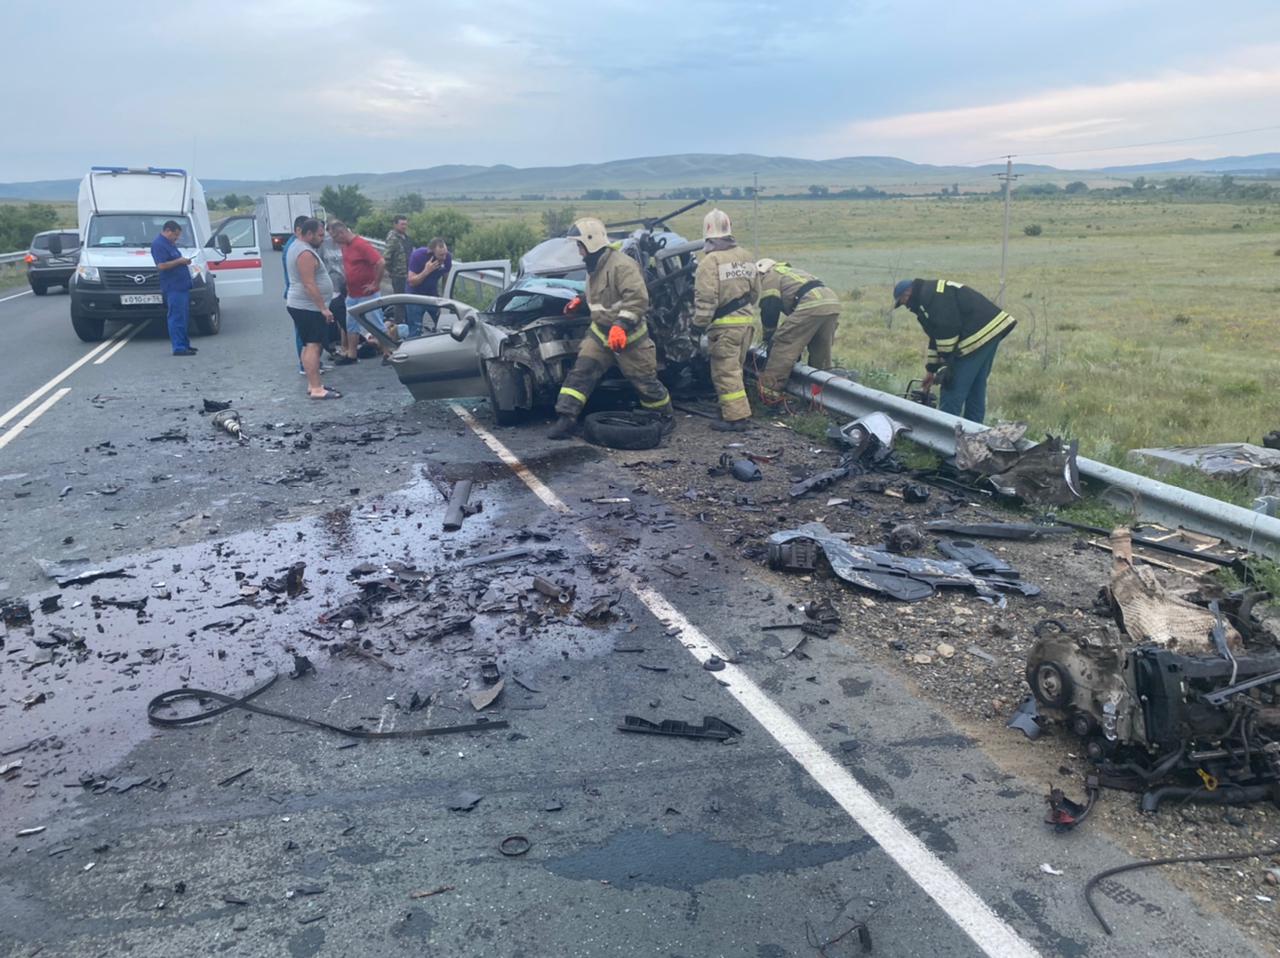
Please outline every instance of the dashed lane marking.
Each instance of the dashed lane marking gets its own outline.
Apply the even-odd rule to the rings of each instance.
[[[71,391],[70,387],[63,387],[46,399],[35,409],[24,417],[0,437],[0,449],[2,449],[15,439],[50,408]]]
[[[15,294],[1,298],[0,299],[0,303],[9,301],[26,295],[30,295],[32,291],[29,288],[28,290]]]
[[[812,737],[737,666],[726,660],[730,657],[660,593],[626,573],[623,577],[630,590],[657,620],[680,629],[682,644],[701,665],[714,655],[727,663],[716,675],[729,692],[778,743],[805,770],[927,895],[956,923],[983,952],[992,958],[1038,958],[1039,952],[991,909],[987,903],[913,834]],[[573,514],[567,504],[464,408],[450,403],[454,412],[548,507],[562,514]],[[585,543],[597,553],[606,547],[583,536]]]
[[[97,346],[31,393],[25,398],[0,416],[0,428],[22,413],[29,406],[36,402],[46,393],[102,352],[115,346],[122,337],[131,336],[140,326],[130,327],[118,333],[113,337]]]

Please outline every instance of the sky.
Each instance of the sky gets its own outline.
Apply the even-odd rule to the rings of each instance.
[[[0,101],[0,182],[77,177],[94,164],[184,166],[207,178],[265,179],[351,172],[385,172],[454,163],[553,166],[674,153],[751,153],[812,158],[883,154],[935,164],[978,165],[1005,156],[1074,169],[1175,159],[1280,151],[1280,2],[1237,0],[1226,7],[1180,0],[1097,0],[960,3],[953,0],[814,2],[807,0],[559,0],[544,2],[430,0],[421,4],[375,0],[211,0],[171,2],[61,0],[15,7],[5,18],[8,91]]]

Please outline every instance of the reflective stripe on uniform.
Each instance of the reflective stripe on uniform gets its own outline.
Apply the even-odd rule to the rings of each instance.
[[[642,323],[634,332],[627,333],[628,345],[641,339],[647,335],[647,324]],[[596,323],[592,322],[590,328],[593,333],[603,344],[608,345],[608,336],[606,332],[602,331]]]
[[[661,400],[656,402],[648,402],[641,400],[640,404],[643,408],[650,409],[658,409],[669,405],[670,401],[670,396],[668,395]]]
[[[936,286],[936,293],[944,293],[946,285],[946,280],[938,279]]]
[[[617,316],[621,319],[634,320],[638,318],[634,312],[624,309],[620,309]]]
[[[762,291],[760,298],[761,303],[767,298],[772,297],[781,297],[781,293],[777,290],[770,289]]]
[[[737,400],[746,398],[747,394],[745,389],[726,394],[722,394],[718,396],[719,403],[728,404]]]
[[[560,395],[566,395],[584,404],[587,402],[587,396],[581,392],[568,386],[561,386]]]
[[[737,314],[730,314],[713,320],[711,326],[729,326],[752,325],[754,322],[754,317],[749,314],[745,315]]]
[[[942,339],[935,339],[936,350],[941,353],[948,353],[956,350],[959,340],[959,336]]]
[[[1006,312],[1002,310],[985,327],[958,343],[957,351],[962,355],[966,355],[984,345],[1014,322],[1013,318]]]

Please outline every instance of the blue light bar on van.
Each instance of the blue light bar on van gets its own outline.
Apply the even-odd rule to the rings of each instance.
[[[130,173],[146,173],[158,175],[187,175],[186,170],[179,168],[165,168],[157,167],[133,168],[122,166],[91,166],[91,172],[100,172],[113,174]]]

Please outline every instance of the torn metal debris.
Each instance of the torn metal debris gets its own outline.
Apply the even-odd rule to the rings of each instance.
[[[625,715],[617,727],[620,731],[644,734],[723,741],[742,734],[741,730],[727,722],[714,716],[705,716],[701,727],[681,720],[667,719],[657,722],[633,715]]]

